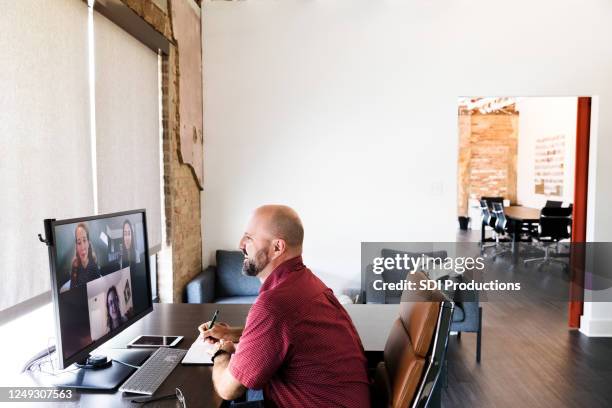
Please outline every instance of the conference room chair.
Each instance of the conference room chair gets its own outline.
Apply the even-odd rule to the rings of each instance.
[[[559,253],[559,241],[571,238],[572,211],[573,206],[569,207],[544,207],[541,211],[539,223],[538,232],[534,237],[535,241],[544,249],[544,257],[531,258],[523,261],[525,265],[531,264],[538,265],[538,270],[548,263],[556,263],[561,264],[567,269],[568,263],[551,256],[551,249],[556,246],[556,252]]]
[[[492,209],[493,207],[493,203],[497,202],[503,205],[504,197],[500,196],[484,196],[480,199],[486,201],[489,208]]]
[[[372,407],[380,407],[405,408],[440,407],[440,393],[442,370],[445,360],[454,304],[440,291],[408,290],[403,292],[399,308],[399,315],[393,325],[384,348],[383,359],[376,368],[372,390]],[[408,275],[408,280],[415,282],[417,288],[419,281],[428,279],[421,271]]]
[[[562,201],[548,200],[547,200],[545,204],[545,207],[550,208],[557,208],[562,207],[563,202]]]
[[[490,224],[489,224],[492,228],[495,223],[495,218],[492,212],[492,202],[499,202],[503,204],[503,197],[495,196],[481,196],[480,201],[484,200],[486,202],[489,212],[491,215]],[[485,227],[482,227],[481,232],[481,242],[493,242],[495,241],[494,237],[486,238],[485,233]],[[482,206],[481,209],[482,212]]]
[[[504,212],[503,203],[497,202],[492,202],[493,208],[492,214],[495,218],[494,230],[495,232],[495,246],[498,250],[493,253],[489,254],[494,260],[498,257],[512,252],[510,247],[502,243],[510,241],[509,230],[508,231],[509,224]]]
[[[495,234],[496,234],[494,229],[495,225],[495,218],[492,214],[487,203],[484,199],[480,199],[481,219],[481,224],[483,231],[481,242],[481,251],[489,247],[496,246],[495,239]],[[487,227],[492,231],[492,237],[488,238],[486,236]],[[494,242],[494,243],[486,245],[485,242]]]

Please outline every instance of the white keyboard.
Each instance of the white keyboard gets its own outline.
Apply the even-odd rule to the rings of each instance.
[[[152,395],[180,362],[188,350],[160,347],[153,353],[143,365],[139,367],[135,373],[126,380],[119,390],[123,392],[137,393],[139,394]]]

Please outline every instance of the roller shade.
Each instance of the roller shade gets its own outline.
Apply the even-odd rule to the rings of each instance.
[[[146,207],[150,248],[154,250],[161,244],[160,134],[158,58],[155,53],[101,15],[93,11],[93,25],[89,24],[87,3],[79,0],[21,0],[3,2],[0,30],[0,161],[0,241],[0,311],[12,313],[9,308],[49,292],[50,280],[47,247],[38,241],[37,234],[43,232],[43,219],[48,218],[62,219],[93,215],[97,204],[98,214]],[[88,33],[91,26],[94,30],[94,43],[90,47]],[[89,77],[91,67],[95,70],[94,83]],[[89,63],[89,54],[94,51],[94,65]],[[94,105],[90,103],[92,90],[95,94]]]
[[[87,5],[83,2],[71,0],[40,1],[34,0],[2,1],[2,24],[0,28],[0,165],[0,241],[0,280],[1,284],[0,311],[48,291],[50,287],[50,278],[47,247],[38,241],[37,234],[43,232],[43,218],[65,218],[93,214],[93,203],[90,125],[88,100]]]
[[[159,249],[161,242],[160,136],[158,56],[146,46],[103,16],[94,12],[95,61],[95,105],[97,156],[98,204],[100,214],[140,208],[147,209],[149,245],[152,250]]]

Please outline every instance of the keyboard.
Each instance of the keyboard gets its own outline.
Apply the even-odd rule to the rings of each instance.
[[[119,389],[120,391],[134,393],[149,395],[153,395],[158,388],[180,362],[188,350],[160,347],[153,353],[143,365],[139,367],[135,373],[127,379]]]

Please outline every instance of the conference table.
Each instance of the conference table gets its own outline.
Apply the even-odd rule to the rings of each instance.
[[[112,352],[112,349],[124,349],[131,340],[142,334],[169,335],[180,335],[185,337],[177,348],[188,349],[198,336],[197,326],[210,319],[216,309],[220,310],[218,320],[236,326],[243,326],[251,304],[177,304],[154,304],[154,310],[146,316],[103,345],[96,353]],[[219,407],[224,401],[215,393],[212,382],[212,366],[179,364],[154,395],[165,395],[173,393],[178,386],[181,390],[189,407]],[[392,325],[399,312],[399,305],[350,304],[345,306],[359,334],[366,353],[380,353],[383,349]],[[118,391],[105,392],[84,390],[75,390],[73,400],[64,402],[56,402],[57,406],[110,407],[142,406],[142,404],[134,404],[129,400],[139,396],[132,394],[125,394]],[[21,375],[18,386],[50,386],[53,381],[53,376],[36,372]],[[145,404],[148,407],[176,407],[178,403],[176,399]],[[47,402],[45,406],[55,404]]]
[[[519,260],[519,248],[516,243],[520,241],[523,225],[534,225],[539,223],[541,209],[519,206],[510,206],[503,209],[506,217],[511,224],[511,230],[515,232],[512,235],[512,244],[511,248],[513,259],[513,264],[516,264]]]
[[[504,208],[504,212],[507,218],[518,223],[539,223],[541,209],[519,206],[512,206]]]

